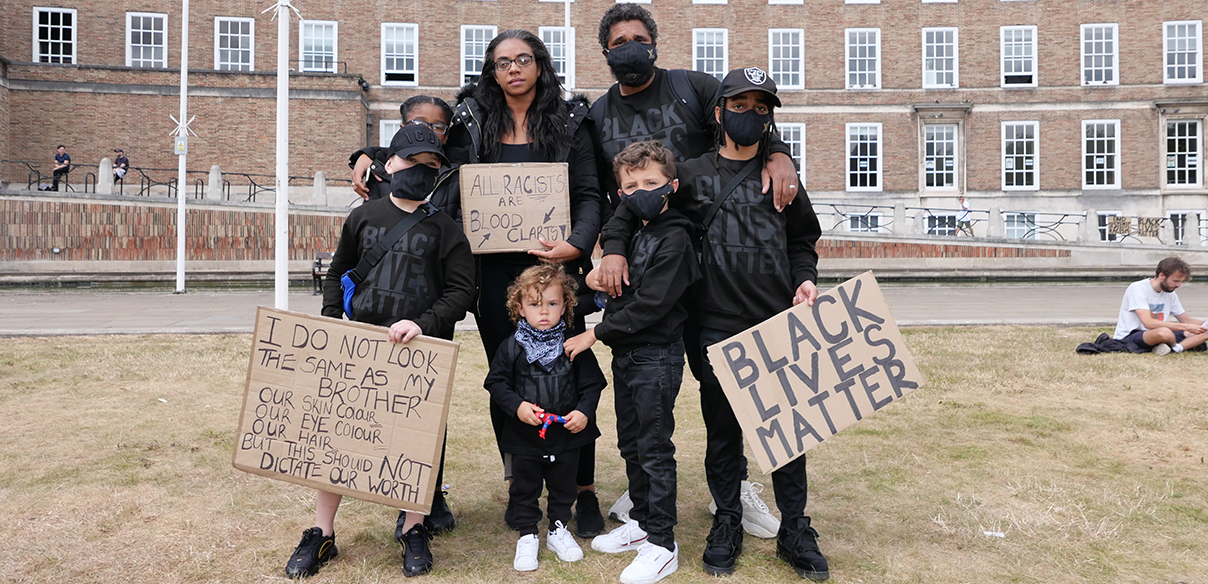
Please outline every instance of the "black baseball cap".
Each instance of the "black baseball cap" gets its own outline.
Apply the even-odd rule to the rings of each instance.
[[[401,127],[393,137],[387,151],[388,158],[396,155],[402,158],[407,158],[417,154],[427,152],[435,154],[444,165],[448,166],[449,162],[443,153],[441,141],[434,131],[429,126],[422,124],[408,124]]]
[[[728,98],[749,91],[755,90],[762,91],[768,94],[770,104],[775,107],[781,107],[781,102],[776,94],[777,90],[776,84],[766,72],[756,67],[750,67],[743,69],[735,69],[727,74],[718,90],[717,99],[724,97]]]
[[[120,148],[117,148],[112,151],[119,153],[124,153],[124,150]]]

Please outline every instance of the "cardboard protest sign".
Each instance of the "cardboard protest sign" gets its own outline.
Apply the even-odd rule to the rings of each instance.
[[[1129,235],[1131,232],[1132,219],[1130,217],[1116,216],[1108,216],[1108,233],[1111,235]]]
[[[384,327],[259,307],[257,314],[243,407],[240,417],[233,463],[239,470],[417,512],[428,514],[435,489],[459,343],[420,336],[403,345],[390,343]]]
[[[785,311],[752,328],[707,348],[711,363],[760,466],[765,473],[781,467],[828,438],[921,386],[923,382],[871,272],[867,272],[819,295],[813,307],[802,304]]]
[[[460,190],[464,231],[475,254],[527,251],[533,249],[544,249],[538,239],[555,242],[564,241],[570,235],[569,186],[566,163],[521,163],[517,164],[471,164],[460,167]]]

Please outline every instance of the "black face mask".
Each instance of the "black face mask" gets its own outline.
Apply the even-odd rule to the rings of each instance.
[[[439,174],[439,170],[423,164],[416,164],[413,166],[396,172],[391,175],[390,187],[392,195],[403,199],[421,201],[427,198],[434,188],[436,180]]]
[[[629,210],[644,221],[651,221],[661,213],[669,195],[675,190],[669,181],[666,185],[652,190],[637,190],[628,195],[624,195],[622,200]]]
[[[630,41],[620,46],[609,50],[606,56],[607,62],[614,76],[620,84],[631,87],[641,86],[651,79],[654,73],[654,65],[657,58],[657,52],[655,45]]]
[[[759,114],[753,109],[739,113],[726,110],[724,117],[723,128],[726,134],[737,144],[741,146],[750,146],[758,143],[764,134],[771,118],[770,114]]]

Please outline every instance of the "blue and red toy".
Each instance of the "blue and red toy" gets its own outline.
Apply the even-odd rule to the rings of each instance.
[[[535,415],[542,421],[542,425],[539,434],[540,439],[545,439],[546,435],[546,431],[550,425],[550,424],[555,422],[565,424],[567,421],[565,417],[555,414],[547,412],[543,412]]]

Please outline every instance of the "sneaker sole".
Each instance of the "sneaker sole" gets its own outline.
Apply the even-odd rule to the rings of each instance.
[[[546,548],[550,551],[554,552],[559,561],[566,562],[574,562],[581,561],[584,557],[581,550],[576,558],[573,554],[569,557],[564,556],[556,550]]]
[[[669,576],[678,570],[678,560],[675,560],[657,576],[651,578],[635,579],[626,579],[623,574],[620,578],[620,582],[623,584],[653,584]]]
[[[1152,350],[1153,354],[1157,356],[1164,356],[1171,353],[1172,351],[1171,347],[1166,344],[1160,344]]]
[[[829,579],[829,570],[823,571],[813,571],[802,568],[799,568],[791,564],[791,562],[787,556],[778,550],[776,556],[777,558],[790,563],[790,566],[797,575],[802,578],[814,581],[824,581]]]
[[[731,566],[727,568],[725,567],[712,566],[706,562],[702,562],[703,569],[706,573],[715,576],[731,575],[735,570],[735,566]]]
[[[448,522],[438,524],[430,522],[425,522],[424,527],[434,536],[439,535],[453,531],[456,527],[456,522],[455,518],[451,518]]]

